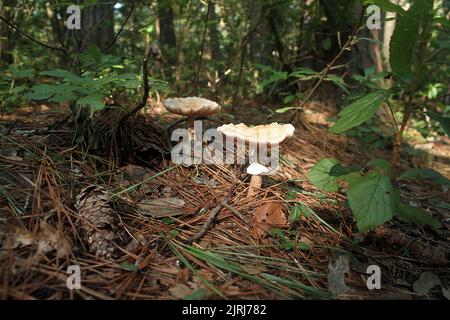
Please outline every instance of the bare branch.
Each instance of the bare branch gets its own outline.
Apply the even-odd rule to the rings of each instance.
[[[56,51],[60,51],[64,53],[66,55],[68,55],[67,51],[65,48],[61,47],[55,47],[44,43],[32,37],[5,19],[4,17],[0,16],[0,20],[1,20],[7,24],[7,25],[15,30],[25,37],[38,44],[48,49]]]

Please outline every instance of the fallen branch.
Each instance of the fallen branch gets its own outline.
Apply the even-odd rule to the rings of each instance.
[[[239,172],[236,177],[236,179],[232,185],[228,193],[220,203],[211,211],[207,220],[203,225],[199,232],[195,234],[190,238],[185,241],[186,244],[190,244],[202,238],[210,228],[221,209],[226,206],[230,211],[229,207],[228,202],[231,197],[235,191],[237,187],[239,182],[239,178],[242,173],[245,166],[243,166]]]

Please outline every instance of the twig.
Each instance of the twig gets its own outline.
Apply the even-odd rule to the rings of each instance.
[[[185,241],[186,244],[190,244],[200,239],[204,236],[211,226],[213,222],[222,208],[227,206],[229,200],[235,191],[237,187],[239,180],[240,182],[239,178],[245,166],[242,166],[241,170],[239,172],[236,177],[236,179],[232,185],[228,193],[222,201],[211,211],[207,220],[203,225],[198,233],[195,234],[190,238]]]
[[[64,48],[55,47],[44,43],[32,37],[5,19],[4,17],[0,16],[0,20],[1,20],[7,24],[8,26],[12,28],[18,32],[22,35],[34,42],[42,46],[51,50],[60,51],[64,53],[66,55],[68,55],[67,50]]]
[[[365,8],[363,8],[362,12],[358,21],[350,36],[348,38],[346,42],[339,52],[332,60],[322,71],[318,80],[303,101],[299,107],[297,107],[293,115],[290,120],[292,123],[296,117],[298,112],[303,109],[303,108],[313,95],[325,78],[334,65],[337,61],[343,54],[346,50],[352,46],[353,39],[360,30],[362,26],[365,13]]]
[[[223,205],[223,207],[227,208],[227,209],[240,219],[244,221],[245,221],[245,219],[243,215],[233,207],[227,203],[229,202],[227,200]]]
[[[393,119],[396,131],[398,131],[398,123],[395,117],[395,116],[391,103],[388,101],[386,101],[386,105],[387,104],[390,111],[390,113]]]
[[[127,119],[135,114],[146,105],[149,94],[149,90],[148,73],[147,62],[147,58],[144,58],[143,63],[143,77],[144,93],[141,102],[136,106],[125,114],[123,115],[118,124],[118,127],[124,123]]]
[[[110,49],[115,43],[119,37],[128,21],[134,9],[135,3],[135,1],[132,1],[131,7],[129,12],[119,31],[117,33],[110,44],[106,47],[102,49],[102,52],[104,52]]]

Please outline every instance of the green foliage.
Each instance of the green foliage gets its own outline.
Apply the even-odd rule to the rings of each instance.
[[[416,0],[408,11],[398,19],[397,24],[391,39],[390,46],[390,61],[395,79],[400,80],[400,82],[409,85],[412,83],[414,76],[414,72],[418,72],[420,68],[413,69],[415,62],[416,64],[415,57],[416,47],[420,37],[420,28],[429,11],[430,0]]]
[[[98,110],[102,110],[105,106],[105,98],[112,98],[115,93],[130,91],[136,93],[141,84],[140,76],[128,73],[121,73],[118,71],[124,67],[120,62],[120,58],[109,55],[102,55],[99,49],[94,46],[90,46],[87,51],[80,56],[80,60],[84,69],[79,76],[67,70],[59,69],[50,70],[41,72],[40,75],[51,78],[51,83],[37,84],[32,87],[32,91],[26,94],[29,99],[36,100],[45,100],[58,103],[69,102],[75,102],[80,106],[86,106],[89,108],[91,115]],[[151,88],[164,90],[165,86],[164,82],[149,78]]]
[[[430,111],[426,113],[430,118],[437,122],[441,124],[442,127],[446,133],[449,138],[450,136],[450,117],[441,115],[437,113]]]
[[[378,109],[383,101],[385,101],[388,97],[387,91],[383,90],[378,90],[367,95],[357,100],[348,106],[343,109],[339,114],[339,118],[335,125],[330,128],[331,132],[336,133],[341,133],[359,125],[370,119],[375,113]]]
[[[371,172],[366,175],[356,178],[349,183],[347,195],[349,203],[356,220],[359,231],[367,231],[390,220],[394,214],[394,205],[392,197],[393,189],[389,177],[378,172]]]
[[[290,211],[289,222],[292,223],[293,223],[299,220],[301,216],[308,217],[310,213],[310,211],[311,209],[305,204],[301,202],[299,202],[299,203],[292,207]]]
[[[335,192],[339,190],[339,185],[336,177],[329,174],[331,169],[339,162],[335,159],[327,158],[321,160],[317,163],[315,165],[308,173],[308,178],[310,182],[320,189],[324,191],[331,192]]]
[[[4,71],[1,75],[0,82],[0,106],[7,111],[11,111],[13,107],[21,104],[25,102],[24,94],[29,88],[28,81],[34,77],[34,71],[31,69],[20,69],[13,65],[9,65],[8,69]]]
[[[321,73],[308,68],[298,68],[290,73],[283,71],[278,71],[266,65],[254,64],[257,68],[264,72],[265,78],[261,83],[262,88],[269,88],[271,93],[275,87],[282,83],[287,82],[287,86],[290,86],[301,80],[301,82],[315,80],[321,77]],[[346,93],[349,93],[347,85],[342,78],[334,74],[328,74],[324,79],[324,81],[330,81]],[[299,98],[303,98],[301,94],[288,94],[284,99],[284,103],[288,104]],[[275,110],[278,113],[284,113],[298,107],[286,107]]]
[[[406,171],[401,175],[400,175],[399,179],[428,180],[442,186],[450,186],[450,180],[449,180],[438,172],[432,169],[426,168],[422,169],[411,169]]]
[[[368,163],[370,170],[364,173],[356,166],[350,167],[344,167],[335,159],[322,159],[312,168],[308,175],[310,182],[320,189],[325,191],[334,190],[339,190],[339,182],[347,183],[347,193],[349,204],[356,221],[357,226],[359,231],[366,231],[374,228],[392,219],[393,216],[397,216],[404,221],[411,222],[421,225],[425,224],[435,228],[440,228],[441,224],[428,213],[424,211],[401,202],[398,190],[392,185],[391,178],[392,170],[390,164],[386,161],[382,159],[377,159],[373,160]],[[449,181],[442,176],[432,170],[426,169],[427,170],[415,171],[410,170],[404,173],[400,178],[424,178],[431,179],[435,182],[444,185],[448,185]]]
[[[429,213],[419,208],[415,207],[402,203],[397,203],[396,212],[402,220],[420,225],[428,225],[436,229],[442,228],[442,224]]]
[[[404,15],[405,11],[402,7],[396,4],[394,4],[388,0],[364,0],[363,3],[365,5],[373,4],[379,6],[382,11],[394,12],[400,15]]]
[[[274,238],[278,239],[280,241],[280,245],[282,249],[288,251],[297,248],[301,250],[307,251],[311,249],[310,245],[302,241],[298,242],[291,240],[284,230],[276,228],[272,228],[274,229],[269,229],[268,234]]]

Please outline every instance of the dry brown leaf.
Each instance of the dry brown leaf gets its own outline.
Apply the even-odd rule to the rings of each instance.
[[[256,239],[260,239],[264,238],[270,228],[279,228],[287,225],[288,222],[284,213],[282,209],[282,205],[277,202],[268,202],[258,208],[255,212],[253,216],[253,237]]]
[[[186,210],[184,209],[185,201],[181,199],[174,197],[170,197],[166,198],[161,198],[148,200],[144,200],[137,204],[137,207],[140,213],[147,216],[158,217],[167,217],[185,214]]]
[[[258,275],[264,272],[266,272],[269,270],[263,265],[242,265],[242,269],[246,272],[251,275]]]
[[[193,292],[191,291],[194,291],[185,284],[179,283],[173,287],[169,289],[170,294],[174,297],[178,299],[182,299]]]
[[[42,220],[40,223],[39,231],[35,234],[26,230],[18,227],[13,235],[14,248],[21,246],[36,245],[37,247],[36,257],[42,256],[52,251],[56,250],[57,257],[62,257],[68,255],[71,251],[71,244],[68,240],[49,224]]]

